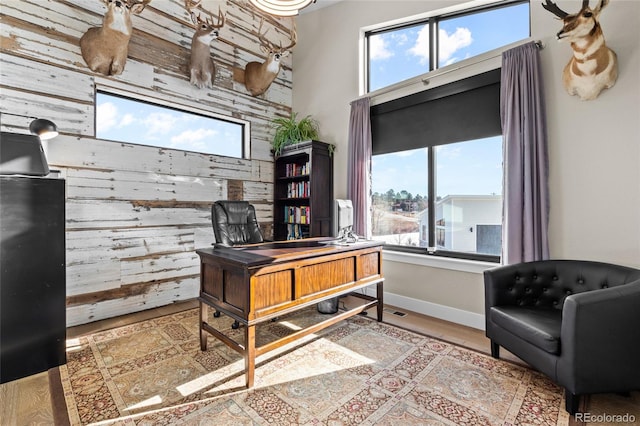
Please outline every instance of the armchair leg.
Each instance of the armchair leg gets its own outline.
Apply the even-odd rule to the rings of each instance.
[[[500,347],[499,344],[498,344],[493,341],[491,341],[491,356],[496,359],[499,359],[499,351]]]
[[[574,415],[578,412],[580,400],[580,395],[576,395],[572,393],[567,389],[565,389],[565,404],[566,410],[570,415]]]

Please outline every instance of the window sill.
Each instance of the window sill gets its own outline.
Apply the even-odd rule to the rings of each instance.
[[[499,266],[501,265],[496,263],[473,260],[451,258],[447,257],[431,256],[423,254],[418,254],[388,250],[384,250],[383,260],[388,261],[445,269],[456,271],[480,274],[489,269]]]

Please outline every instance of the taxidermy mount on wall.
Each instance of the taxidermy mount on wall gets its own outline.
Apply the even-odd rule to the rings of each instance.
[[[123,72],[128,52],[128,46],[132,31],[131,14],[140,14],[151,0],[100,0],[107,6],[107,11],[103,19],[102,27],[91,27],[84,33],[79,42],[83,59],[91,70],[106,75],[117,75]]]
[[[219,37],[219,29],[223,27],[225,22],[225,18],[220,9],[218,11],[217,23],[215,24],[208,18],[203,20],[200,14],[196,15],[194,9],[199,6],[202,0],[195,1],[191,0],[185,0],[185,7],[189,12],[193,23],[195,27],[195,32],[192,39],[190,59],[189,63],[190,83],[200,88],[212,88],[215,77],[215,65],[210,55],[210,43]]]
[[[545,0],[542,6],[562,20],[564,26],[557,34],[557,40],[569,40],[573,52],[573,56],[565,67],[563,74],[563,84],[569,94],[578,96],[582,100],[594,100],[604,88],[610,88],[615,84],[617,77],[617,54],[606,46],[604,36],[599,21],[599,16],[602,10],[609,4],[609,0],[598,0],[596,7],[592,10],[589,6],[589,0],[583,0],[581,10],[574,14],[570,14],[560,9],[556,4],[549,0]]]

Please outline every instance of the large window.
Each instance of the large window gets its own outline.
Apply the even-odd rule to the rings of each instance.
[[[499,111],[500,69],[494,70],[372,106],[371,110],[373,149],[372,178],[373,205],[372,238],[385,241],[390,248],[454,257],[498,261],[501,251],[502,195],[502,141]],[[529,2],[513,1],[490,6],[429,17],[427,21],[373,31],[366,34],[369,56],[368,87],[371,91],[529,37]]]
[[[121,96],[98,91],[96,114],[96,137],[101,139],[146,145],[240,158],[248,157],[248,149],[246,145],[248,129],[248,122],[220,116],[212,116]]]
[[[529,1],[504,1],[480,8],[445,13],[399,25],[369,31],[365,35],[368,67],[367,80],[367,91],[373,91],[454,63],[526,38],[530,36]]]

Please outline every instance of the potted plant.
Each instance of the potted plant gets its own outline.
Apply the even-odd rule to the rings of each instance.
[[[312,140],[317,140],[319,136],[319,132],[318,123],[309,115],[297,121],[297,113],[292,113],[290,117],[278,117],[272,121],[275,132],[274,138],[272,143],[274,156],[279,156],[285,146],[296,144],[303,141]]]

